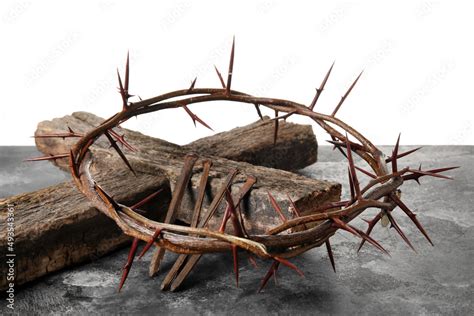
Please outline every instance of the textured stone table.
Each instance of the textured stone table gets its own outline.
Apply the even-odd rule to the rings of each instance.
[[[404,200],[414,210],[436,246],[431,247],[408,219],[396,211],[395,216],[418,252],[411,251],[392,230],[377,225],[374,235],[391,253],[391,258],[366,245],[357,255],[358,241],[343,231],[331,239],[336,262],[337,274],[332,271],[325,249],[314,249],[294,261],[305,273],[304,280],[283,266],[278,273],[278,286],[272,280],[261,294],[255,294],[269,263],[259,262],[259,268],[255,269],[243,259],[240,271],[240,288],[235,287],[231,255],[206,255],[186,281],[181,292],[173,293],[159,291],[163,274],[151,280],[147,273],[149,257],[135,263],[122,293],[116,293],[122,266],[125,262],[128,250],[122,250],[92,263],[60,272],[17,290],[15,312],[41,314],[126,314],[130,313],[161,314],[258,314],[369,314],[430,315],[437,314],[474,315],[474,206],[474,147],[428,146],[410,157],[404,158],[399,164],[415,167],[421,162],[424,168],[459,165],[463,168],[449,172],[456,181],[423,178],[421,187],[414,183],[404,185]],[[35,148],[13,148],[0,147],[0,195],[9,195],[31,190],[65,180],[65,175],[47,163],[18,166],[21,158],[34,155]],[[321,146],[317,163],[300,171],[307,176],[345,182],[346,172],[345,162],[329,147]],[[163,268],[168,269],[173,262],[168,256]],[[0,314],[6,311],[6,301],[2,299]],[[357,224],[365,228],[364,223],[358,219]],[[392,148],[383,147],[388,153]]]

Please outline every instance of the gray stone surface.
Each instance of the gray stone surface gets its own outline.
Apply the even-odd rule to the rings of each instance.
[[[98,261],[54,274],[17,291],[15,311],[19,313],[46,314],[174,314],[178,315],[195,314],[335,314],[339,315],[358,314],[380,315],[384,314],[407,315],[474,315],[474,221],[473,217],[474,193],[474,146],[438,146],[424,148],[411,157],[404,158],[400,164],[415,167],[421,162],[424,168],[458,165],[463,167],[448,173],[456,179],[452,181],[430,178],[421,180],[422,184],[406,183],[403,187],[403,198],[418,216],[436,246],[432,248],[409,220],[395,210],[394,215],[419,253],[412,252],[391,229],[376,226],[373,236],[389,250],[391,257],[382,254],[366,245],[358,255],[356,251],[358,243],[353,237],[343,232],[337,233],[331,240],[336,261],[337,273],[333,273],[324,249],[318,248],[293,261],[305,272],[305,278],[301,278],[292,271],[282,267],[278,273],[278,286],[271,280],[262,294],[255,293],[269,263],[259,261],[259,269],[254,269],[246,260],[242,260],[240,288],[235,287],[231,255],[205,255],[186,281],[182,291],[175,293],[159,291],[163,273],[155,279],[148,278],[147,272],[149,256],[134,264],[126,284],[121,293],[116,292],[121,272],[128,250],[124,249]],[[329,147],[321,146],[319,152],[318,163],[302,170],[302,174],[345,183],[346,171],[344,160]],[[41,174],[42,169],[30,170],[22,168],[22,173],[15,173],[19,180],[30,173],[42,181],[52,176],[47,170],[47,176]],[[5,171],[3,159],[0,163],[2,176],[7,176],[16,169],[12,167]],[[164,271],[174,262],[171,257],[166,257]],[[6,311],[6,302],[2,300],[0,312]],[[365,229],[364,221],[358,220],[354,223]],[[6,186],[2,183],[0,187],[2,194]],[[370,210],[363,217],[370,218]],[[30,190],[31,184],[25,186],[25,190]],[[6,148],[0,148],[3,156]],[[383,147],[387,153],[392,149]]]

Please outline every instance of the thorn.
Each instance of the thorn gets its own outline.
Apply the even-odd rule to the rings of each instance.
[[[117,68],[117,73],[119,84],[119,92],[122,98],[123,104],[123,110],[125,111],[127,107],[127,100],[126,93],[123,86],[120,74],[118,69]]]
[[[355,166],[355,170],[356,169],[360,171],[370,177],[374,179],[378,178],[375,176],[377,175],[375,175],[372,173],[359,167]]]
[[[233,72],[234,57],[235,43],[235,37],[234,35],[233,39],[231,52],[229,64],[228,75],[227,83],[226,88],[226,94],[230,94],[231,84]]]
[[[392,168],[392,173],[394,173],[394,174],[398,171],[397,164],[397,160],[399,145],[400,138],[401,132],[398,136],[395,146],[392,152],[391,160]]]
[[[383,212],[379,212],[373,219],[369,221],[364,219],[368,224],[369,225],[367,231],[364,233],[368,236],[370,236],[370,234],[374,227],[381,218]],[[366,240],[367,239],[363,239],[360,244],[358,250],[357,248],[357,252],[359,252],[364,244]]]
[[[192,82],[186,93],[187,94],[191,93],[193,91],[195,84],[197,80],[197,77],[195,77],[195,78]]]
[[[226,89],[226,86],[224,82],[223,78],[221,74],[215,65],[214,66],[215,70],[218,76],[221,83],[223,89]]]
[[[162,189],[160,189],[155,192],[149,195],[143,199],[132,206],[129,208],[136,209],[134,208],[139,208],[151,200],[155,197],[161,192],[162,192]]]
[[[287,260],[279,257],[275,257],[273,258],[282,264],[297,272],[301,277],[304,277],[304,274],[298,267]]]
[[[283,223],[287,221],[287,219],[283,213],[280,207],[277,203],[276,201],[269,191],[267,191],[270,202],[273,208],[278,214]]]
[[[446,171],[451,169],[460,168],[458,167],[451,167],[449,168],[443,168],[425,171],[420,170],[408,169],[409,172],[412,172],[412,174],[402,176],[403,180],[408,180],[412,179],[416,180],[423,176],[430,176],[449,180],[453,180],[453,178],[439,174],[437,173],[443,171],[437,171],[440,170]]]
[[[328,256],[330,260],[332,267],[335,273],[336,273],[335,263],[331,246],[328,238],[325,243],[328,254]]]
[[[268,271],[264,277],[261,283],[261,285],[257,292],[259,293],[264,288],[268,281],[276,272],[278,268],[280,263],[278,261],[274,260]]]
[[[24,160],[25,162],[28,161],[35,161],[50,160],[54,160],[58,159],[65,158],[69,157],[70,154],[68,152],[67,154],[63,154],[53,155],[37,157],[29,158]]]
[[[275,120],[273,140],[274,141],[274,145],[276,145],[278,134],[279,125],[279,121],[277,120]],[[279,111],[275,110],[275,117],[278,117],[278,112]]]
[[[361,145],[350,141],[351,147],[351,148],[353,151],[358,150],[365,151],[365,148]],[[325,140],[329,143],[333,144],[334,146],[339,148],[346,147],[346,145],[345,143],[332,140]]]
[[[351,200],[354,201],[355,199],[354,185],[351,173],[349,167],[348,168],[348,172],[349,184],[350,188]]]
[[[253,268],[258,268],[257,262],[256,261],[254,257],[249,253],[248,255],[248,259],[250,263],[255,267]]]
[[[259,104],[257,103],[254,104],[254,105],[258,115],[262,121],[264,120],[262,114],[260,110]]]
[[[434,246],[434,245],[427,233],[421,224],[416,217],[416,214],[413,213],[397,196],[391,195],[388,197],[399,206],[404,212],[412,221],[416,226],[418,229],[425,237],[432,246]]]
[[[220,233],[224,233],[226,228],[227,223],[231,216],[230,210],[230,206],[231,205],[227,204],[224,214],[223,219],[222,217],[222,222],[220,227],[219,230]]]
[[[161,229],[157,229],[154,233],[152,237],[147,243],[139,255],[139,259],[141,259],[146,253],[156,240],[159,236],[161,233]]]
[[[238,249],[236,245],[232,245],[232,250],[234,267],[234,271],[236,279],[236,286],[239,287],[239,271],[238,254]]]
[[[316,89],[316,94],[309,107],[310,110],[314,110],[313,109],[316,104],[318,100],[320,95],[324,89],[324,88],[332,70],[335,62],[334,61],[330,68],[322,82],[319,88]]]
[[[362,240],[367,241],[371,244],[376,248],[388,255],[390,256],[389,252],[383,247],[375,240],[371,237],[362,231],[352,226],[350,227],[357,231],[360,236],[361,236]]]
[[[94,184],[94,189],[95,189],[97,193],[103,201],[109,204],[116,210],[120,210],[121,208],[119,204],[108,194],[105,191],[99,184],[95,183]]]
[[[282,119],[286,121],[286,120],[294,114],[298,112],[295,110],[293,111],[291,111],[283,115],[279,116],[276,116],[270,120],[274,121],[281,120],[282,120]],[[276,112],[278,112],[277,110]]]
[[[122,145],[128,149],[133,152],[137,152],[138,150],[138,149],[129,144],[125,139],[125,135],[120,135],[112,129],[109,129],[108,132],[114,137],[116,141],[120,142]]]
[[[354,162],[352,156],[351,144],[350,144],[347,133],[346,134],[346,141],[347,153],[347,157],[349,164],[350,171],[352,178],[353,183],[356,194],[356,196],[357,200],[361,200],[362,198],[358,179],[356,174]]]
[[[390,212],[385,212],[385,213],[390,221],[391,225],[398,233],[411,249],[416,253],[416,250],[398,225],[393,217]]]
[[[129,95],[129,52],[127,52],[126,67],[125,71],[125,75],[124,90],[126,98],[128,99]]]
[[[202,125],[213,131],[213,129],[206,123],[202,120],[190,110],[189,109],[186,105],[182,105],[183,109],[186,111],[193,121],[193,122],[196,127],[196,121],[200,123]]]
[[[345,222],[338,218],[334,217],[335,218],[330,218],[334,221],[335,226],[347,231],[358,237],[360,237],[363,241],[367,241],[375,247],[377,248],[388,255],[390,254],[377,242],[367,234],[356,228],[350,225],[345,223]],[[362,246],[359,246],[359,250],[360,248]]]
[[[406,156],[412,153],[417,151],[423,147],[418,147],[416,148],[415,148],[406,152],[399,154],[398,154],[396,158],[398,159]],[[386,163],[388,163],[392,161],[392,157],[389,157],[385,159]]]
[[[356,236],[362,238],[362,236],[351,226],[347,224],[339,218],[335,217],[331,217],[331,221],[332,220],[335,227],[339,228],[351,233]]]
[[[357,82],[361,76],[363,72],[364,71],[362,71],[355,80],[344,95],[345,96],[342,96],[340,101],[336,107],[331,115],[331,116],[335,116],[338,111],[345,100]]]
[[[124,267],[123,266],[123,271],[118,291],[120,292],[127,278],[132,265],[136,253],[139,240],[138,238],[134,238],[128,257],[127,261]]]
[[[116,151],[127,166],[132,172],[136,177],[136,174],[134,170],[124,154],[117,145],[115,140],[112,137],[108,131],[105,131],[104,135],[105,134],[112,146]]]

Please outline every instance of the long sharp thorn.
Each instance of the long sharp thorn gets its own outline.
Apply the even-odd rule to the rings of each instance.
[[[304,273],[295,265],[287,260],[279,257],[274,257],[274,259],[298,273],[301,277],[304,277]]]
[[[351,173],[349,168],[348,167],[348,172],[349,184],[350,188],[351,200],[355,200],[354,184],[353,181]]]
[[[141,259],[147,252],[159,236],[161,233],[161,229],[157,229],[154,233],[152,237],[147,243],[139,255],[139,259]]]
[[[413,149],[412,149],[397,155],[397,159],[404,157],[412,153],[417,151],[423,147],[418,147]],[[392,161],[392,157],[389,157],[385,159],[386,163],[388,163]]]
[[[24,160],[25,161],[35,161],[50,160],[54,160],[64,158],[66,158],[70,156],[70,154],[59,154],[57,155],[53,155],[38,157],[29,158]]]
[[[125,72],[124,89],[126,98],[128,99],[129,95],[129,52],[127,52],[126,67]]]
[[[229,94],[230,94],[231,85],[233,72],[234,59],[235,41],[235,37],[234,35],[233,39],[231,52],[229,64],[228,75],[226,89],[226,93]]]
[[[273,208],[277,213],[282,221],[282,222],[286,222],[287,220],[286,216],[283,213],[280,207],[270,192],[268,190],[268,196],[271,204]]]
[[[349,164],[350,171],[356,194],[356,198],[359,200],[362,199],[362,195],[361,195],[359,183],[355,169],[354,160],[353,162],[352,154],[351,145],[348,139],[348,136],[346,132],[346,141],[347,153],[347,157]]]
[[[361,236],[362,240],[366,240],[376,248],[388,255],[390,256],[390,255],[386,249],[382,246],[378,242],[368,235],[362,231],[352,226],[350,227],[357,231],[360,236]]]
[[[365,151],[365,149],[362,145],[352,142],[350,142],[351,146],[352,151],[359,150]],[[327,140],[327,142],[332,144],[337,147],[344,147],[347,145],[344,143],[332,140]]]
[[[126,95],[122,82],[120,74],[118,69],[117,68],[117,73],[119,84],[119,91],[122,98],[123,104],[123,110],[126,110],[127,104],[127,100]]]
[[[279,262],[275,260],[270,267],[268,271],[264,277],[261,283],[260,287],[257,292],[261,292],[261,290],[265,287],[269,280],[275,273],[280,263]]]
[[[226,85],[225,84],[222,76],[220,72],[216,66],[214,65],[215,70],[219,78],[221,85],[223,89],[226,89]]]
[[[336,227],[340,228],[349,232],[358,237],[361,237],[359,233],[352,227],[340,219],[336,217],[332,217],[331,219]]]
[[[194,88],[195,84],[197,80],[197,77],[195,77],[195,78],[192,82],[186,93],[188,94],[192,92]]]
[[[253,266],[255,267],[253,268],[258,268],[257,262],[256,261],[254,257],[249,253],[248,255],[248,259],[249,261],[252,265]]]
[[[377,176],[370,172],[357,166],[355,166],[355,170],[356,169],[360,171],[368,176],[373,179],[376,179],[377,177]]]
[[[342,146],[337,145],[341,143],[337,142],[335,137],[333,136],[331,136],[333,140],[331,141],[327,140],[327,142],[332,143],[334,145],[333,150],[338,149],[339,152],[346,158],[347,158],[347,156],[343,149],[341,148]]]
[[[160,189],[155,192],[154,192],[143,199],[135,204],[131,206],[132,209],[139,208],[151,200],[155,197],[161,192],[162,192],[162,189]]]
[[[256,110],[259,117],[262,121],[264,120],[262,114],[258,103],[255,103],[254,105]]]
[[[415,180],[419,185],[419,179],[423,176],[431,176],[440,178],[449,179],[451,180],[452,178],[438,174],[438,173],[455,169],[459,168],[459,166],[442,168],[435,169],[424,171],[421,170],[421,164],[419,168],[420,169],[416,170],[409,169],[412,173],[413,174],[404,175],[401,177],[405,180]]]
[[[196,127],[196,121],[200,123],[200,124],[213,131],[213,129],[206,123],[191,111],[186,105],[182,105],[183,109],[186,111],[193,121],[193,122]]]
[[[123,271],[118,291],[120,292],[127,278],[132,265],[137,250],[139,239],[135,238],[133,241],[128,257],[127,261],[124,267],[123,266]]]
[[[414,174],[419,175],[419,177],[424,176],[430,176],[445,179],[452,180],[453,178],[439,174],[435,172],[429,171],[417,170],[409,169],[408,171],[412,172]]]
[[[111,135],[112,136],[125,147],[131,151],[136,152],[138,151],[138,149],[129,144],[125,139],[125,135],[119,135],[118,133],[111,129],[108,130],[108,131]]]
[[[279,122],[278,120],[275,120],[274,131],[273,140],[275,146],[277,141],[278,136]],[[278,112],[279,111],[275,110],[275,117],[278,117]]]
[[[116,210],[120,210],[121,208],[119,204],[108,194],[105,191],[99,184],[95,183],[94,182],[94,187],[96,191],[100,197],[103,201],[109,204]]]
[[[335,260],[334,262],[334,259],[332,249],[328,238],[325,243],[328,255],[329,258],[333,269],[336,274]]]
[[[316,89],[316,94],[309,107],[310,110],[314,110],[313,109],[316,104],[318,100],[320,95],[324,89],[324,88],[332,70],[335,62],[334,61],[318,89]]]
[[[434,246],[434,245],[427,233],[421,224],[416,217],[416,214],[413,213],[397,196],[391,195],[390,194],[390,199],[397,204],[412,221],[416,226],[419,230],[425,237],[432,246]]]
[[[386,212],[386,214],[390,222],[392,227],[395,228],[396,231],[412,250],[416,252],[415,248],[413,246],[401,229],[398,225],[390,212]]]
[[[239,270],[238,253],[238,249],[236,245],[232,245],[233,262],[234,266],[234,271],[236,279],[236,286],[239,287]]]
[[[112,146],[116,151],[127,166],[132,172],[135,176],[136,174],[136,173],[129,162],[126,157],[116,143],[116,142],[112,137],[108,131],[107,131],[103,134],[105,134]]]
[[[368,237],[372,231],[374,227],[381,218],[382,216],[382,212],[381,212],[375,216],[371,221],[366,221],[368,224],[369,225],[367,230],[365,233]],[[363,238],[357,250],[358,253],[360,251],[366,240],[364,239]]]
[[[334,110],[331,115],[334,116],[335,116],[338,111],[345,100],[357,82],[361,76],[363,72],[361,72],[352,84],[344,95],[345,96],[342,96],[340,101]]]
[[[392,152],[391,160],[392,168],[392,173],[396,173],[398,170],[397,165],[397,159],[399,146],[400,136],[402,134],[399,134],[397,140],[397,141],[394,148]]]

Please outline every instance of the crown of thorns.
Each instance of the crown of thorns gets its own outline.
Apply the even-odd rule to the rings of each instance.
[[[140,259],[154,243],[158,248],[152,260],[152,264],[159,264],[166,250],[181,254],[163,282],[162,289],[176,289],[193,268],[203,253],[231,252],[233,256],[234,270],[238,286],[238,251],[246,252],[253,263],[253,256],[270,260],[272,264],[261,282],[260,291],[281,265],[289,267],[302,276],[302,272],[288,260],[313,248],[325,245],[334,271],[335,265],[329,238],[340,228],[361,239],[359,251],[366,241],[379,250],[387,254],[387,250],[369,235],[379,220],[390,224],[410,248],[414,248],[395,220],[392,211],[398,206],[432,245],[431,239],[414,214],[400,198],[400,186],[406,181],[413,180],[417,182],[424,176],[452,179],[439,173],[458,167],[450,167],[427,170],[398,167],[398,159],[410,154],[420,148],[399,153],[399,135],[391,155],[385,155],[358,131],[335,116],[359,79],[359,74],[330,115],[315,112],[315,107],[332,71],[334,64],[330,67],[309,106],[287,100],[254,96],[232,89],[235,39],[232,44],[226,83],[217,66],[215,70],[221,84],[221,88],[197,88],[195,78],[188,89],[178,90],[135,102],[129,102],[129,56],[127,55],[124,81],[118,72],[119,92],[123,101],[121,111],[117,113],[86,134],[78,134],[68,127],[68,132],[48,135],[39,135],[35,137],[79,137],[78,142],[71,148],[69,153],[32,159],[41,160],[68,158],[70,170],[76,186],[93,204],[96,208],[115,221],[125,234],[135,237],[120,281],[119,291],[123,286],[134,260],[140,239],[147,243],[139,255]],[[293,201],[288,197],[294,216],[287,219],[272,194],[268,193],[269,202],[282,223],[263,234],[253,235],[246,231],[244,218],[241,213],[241,200],[251,192],[256,179],[249,175],[236,198],[231,195],[230,190],[238,170],[230,170],[222,186],[215,195],[205,213],[201,214],[207,181],[212,163],[209,159],[202,159],[203,166],[200,183],[190,226],[173,224],[174,217],[180,205],[195,164],[199,158],[193,154],[186,155],[164,222],[153,221],[136,212],[142,205],[155,196],[158,191],[133,206],[120,205],[93,178],[90,171],[93,155],[89,149],[100,136],[104,135],[129,169],[135,172],[119,145],[131,151],[137,150],[113,129],[133,116],[173,108],[183,108],[193,121],[211,129],[209,125],[190,110],[189,105],[211,101],[232,101],[253,105],[261,119],[260,105],[274,110],[274,142],[278,136],[279,120],[286,119],[293,115],[309,117],[330,135],[332,144],[347,158],[350,199],[338,202],[327,202],[309,215],[302,216]],[[367,231],[362,231],[349,223],[369,208],[378,208],[379,212],[368,224]],[[224,200],[226,205],[221,225],[218,230],[211,230],[206,226]],[[361,157],[372,170],[368,171],[354,164],[353,153]],[[357,170],[371,178],[364,186],[359,182]],[[233,227],[232,234],[226,231],[226,224],[230,220]]]

